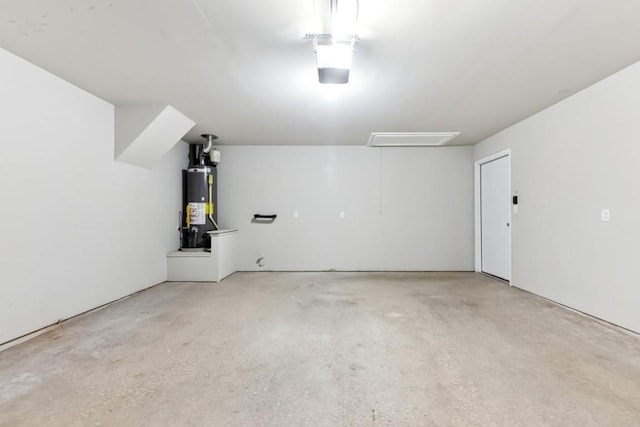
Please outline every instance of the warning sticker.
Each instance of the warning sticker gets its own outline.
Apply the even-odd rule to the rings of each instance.
[[[189,203],[189,216],[191,224],[200,225],[204,225],[206,222],[205,203]]]

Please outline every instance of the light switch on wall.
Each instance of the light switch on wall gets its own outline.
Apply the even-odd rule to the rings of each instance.
[[[339,213],[339,217],[342,219],[345,218],[345,214],[344,211],[342,211]]]
[[[601,214],[601,221],[605,222],[609,222],[610,220],[610,210],[608,209],[602,209]]]
[[[293,214],[293,218],[299,218],[299,213],[298,211],[294,211]]]

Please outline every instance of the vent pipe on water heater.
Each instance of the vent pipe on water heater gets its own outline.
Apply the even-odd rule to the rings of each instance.
[[[208,154],[211,162],[215,165],[215,164],[220,163],[221,156],[219,150],[213,149],[213,140],[218,138],[217,136],[210,134],[202,134],[201,136],[207,139],[207,141],[204,146],[202,150],[204,154]]]

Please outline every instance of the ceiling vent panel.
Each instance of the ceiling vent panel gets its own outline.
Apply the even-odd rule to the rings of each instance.
[[[461,133],[459,132],[373,132],[370,136],[366,146],[377,147],[422,147],[441,146],[446,144]]]

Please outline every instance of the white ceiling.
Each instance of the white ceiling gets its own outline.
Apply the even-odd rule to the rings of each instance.
[[[192,141],[200,140],[199,133],[217,133],[222,144],[365,144],[371,132],[461,131],[452,144],[473,144],[640,59],[640,0],[360,0],[359,36],[349,85],[319,85],[310,41],[302,39],[314,17],[312,0],[0,0],[0,45],[111,103],[161,103],[173,106],[198,123],[185,139]]]

